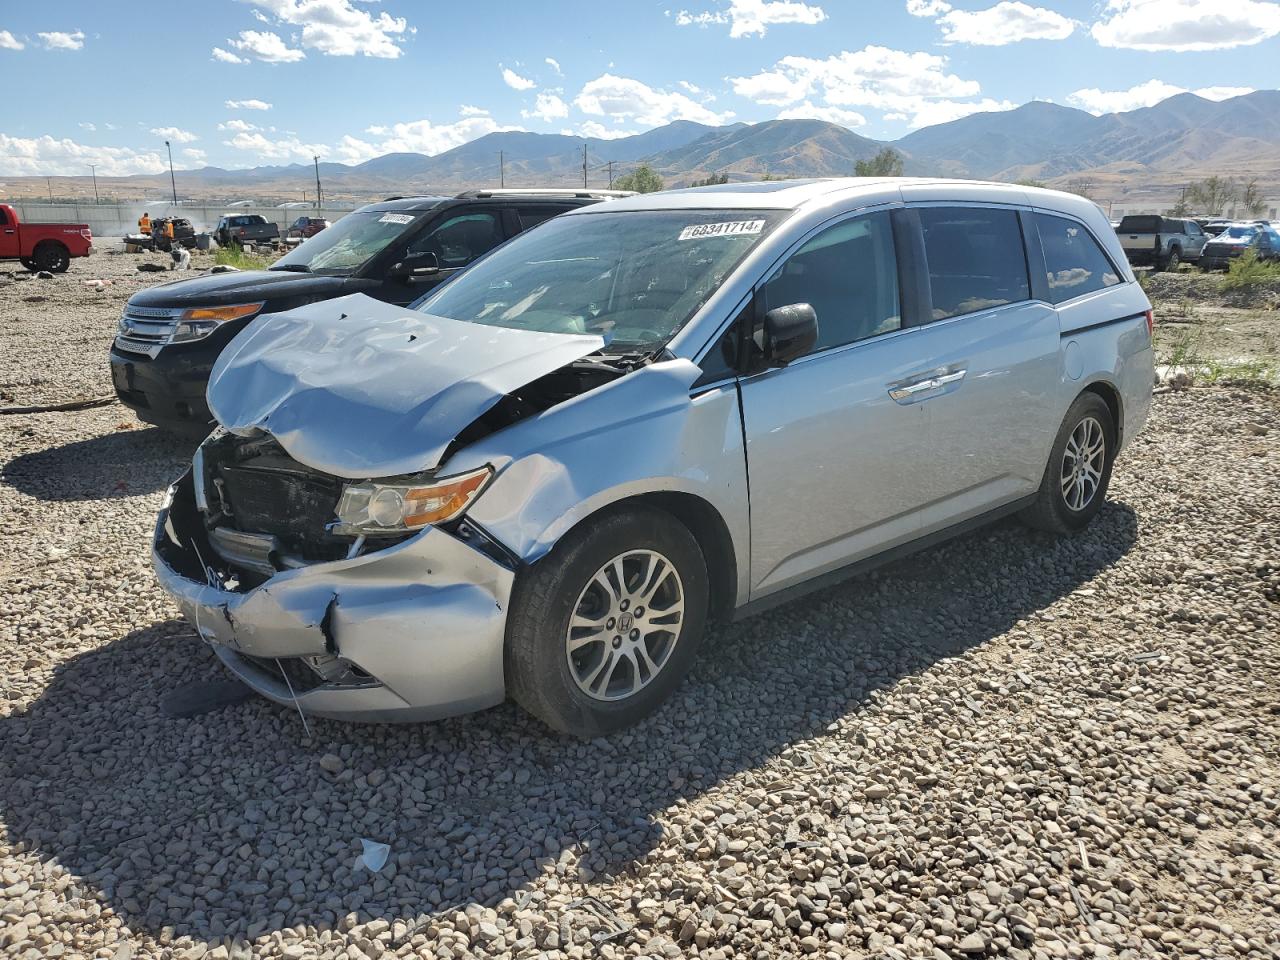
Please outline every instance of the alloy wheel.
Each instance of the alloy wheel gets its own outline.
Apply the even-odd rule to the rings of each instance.
[[[1097,492],[1101,480],[1106,458],[1105,435],[1102,426],[1096,418],[1089,416],[1080,421],[1072,432],[1065,447],[1061,468],[1061,491],[1067,507],[1074,511],[1084,510],[1092,501]]]
[[[578,597],[566,633],[566,654],[571,675],[579,690],[596,700],[615,701],[631,697],[650,684],[666,665],[680,636],[685,612],[685,591],[677,568],[663,555],[653,550],[632,550],[615,556],[593,575]]]

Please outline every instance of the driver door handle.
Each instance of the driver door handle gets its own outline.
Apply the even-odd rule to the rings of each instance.
[[[909,402],[923,394],[963,380],[968,370],[959,370],[944,374],[933,375],[911,383],[890,388],[888,392],[891,398],[898,402]]]

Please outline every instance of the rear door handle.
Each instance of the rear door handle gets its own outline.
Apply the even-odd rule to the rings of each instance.
[[[965,376],[968,370],[960,370],[936,375],[904,385],[894,387],[889,390],[890,397],[899,403],[908,402],[927,392],[941,388],[949,384],[960,382]]]

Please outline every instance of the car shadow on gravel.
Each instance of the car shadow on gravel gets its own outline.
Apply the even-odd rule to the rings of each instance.
[[[17,456],[0,467],[0,481],[28,495],[44,501],[88,501],[116,496],[152,493],[166,488],[183,471],[200,441],[181,437],[157,428],[114,430],[91,438],[50,447]]]
[[[65,662],[26,712],[0,720],[0,807],[11,844],[60,863],[136,931],[198,938],[253,937],[301,923],[331,929],[345,913],[412,924],[427,914],[520,896],[534,878],[559,871],[561,890],[584,892],[581,882],[634,872],[648,857],[714,858],[720,812],[757,816],[741,799],[749,790],[786,790],[790,771],[809,766],[808,741],[829,735],[856,742],[860,713],[877,709],[875,692],[1001,636],[1120,561],[1138,539],[1138,521],[1130,506],[1112,502],[1079,537],[1056,539],[1006,521],[739,624],[715,628],[690,678],[661,713],[627,732],[588,743],[555,736],[509,704],[472,717],[412,726],[359,726],[311,719],[309,738],[297,715],[259,698],[194,719],[165,720],[158,709],[163,693],[191,680],[222,675],[217,660],[180,620],[161,622]],[[363,837],[391,844],[390,861],[377,876],[354,864]],[[687,808],[741,773],[714,816],[689,816]],[[327,772],[318,761],[327,753],[341,756],[341,773]],[[955,697],[981,696],[960,682]],[[959,674],[977,684],[981,668]],[[665,839],[675,850],[654,851]],[[670,831],[687,816],[678,838]]]

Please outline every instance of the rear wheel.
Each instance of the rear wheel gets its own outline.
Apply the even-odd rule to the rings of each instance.
[[[70,263],[70,257],[68,249],[60,243],[52,241],[45,241],[38,245],[33,253],[32,259],[37,269],[57,273],[65,272],[68,268]]]
[[[1022,519],[1033,527],[1061,534],[1076,532],[1086,527],[1101,508],[1106,495],[1115,453],[1117,431],[1107,404],[1094,392],[1085,392],[1074,401],[1058,432],[1035,502],[1022,512]]]
[[[1169,252],[1164,265],[1165,270],[1173,272],[1177,271],[1181,262],[1181,253],[1179,249],[1175,247]]]
[[[585,738],[603,735],[637,722],[655,710],[670,696],[690,667],[702,637],[708,602],[708,577],[702,552],[689,530],[666,512],[645,507],[622,510],[585,522],[521,577],[513,596],[507,632],[506,663],[509,691],[519,704],[553,728]]]

